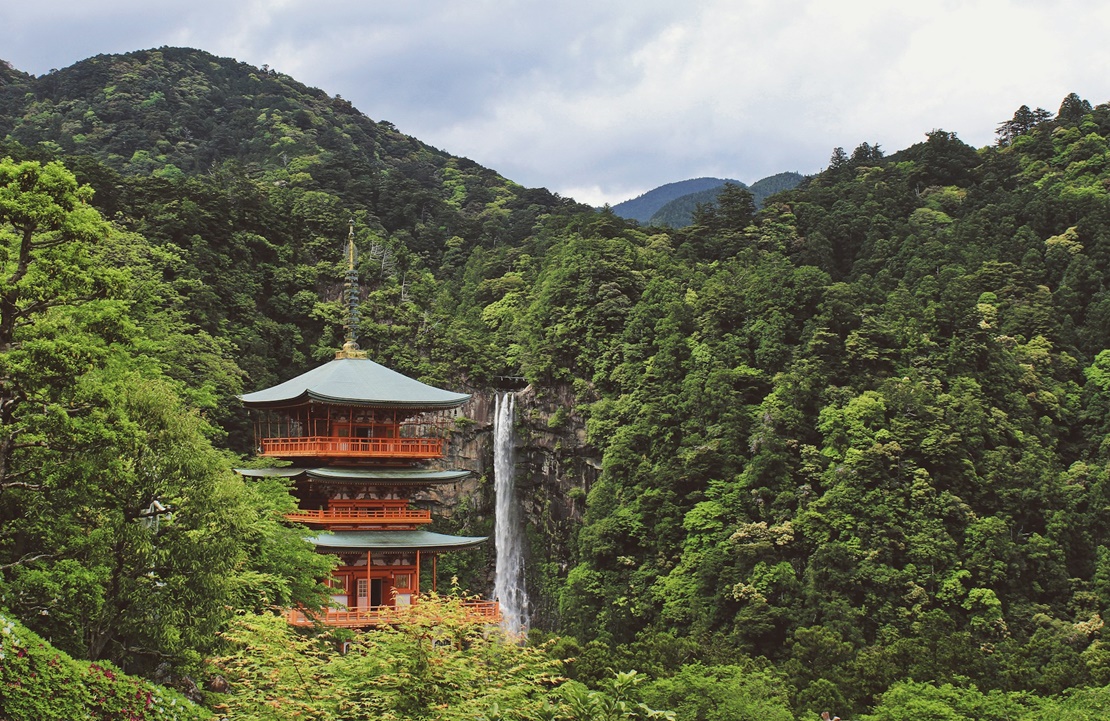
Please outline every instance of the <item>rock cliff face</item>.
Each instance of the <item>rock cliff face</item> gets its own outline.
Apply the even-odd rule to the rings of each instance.
[[[574,410],[576,401],[571,388],[564,386],[538,389],[530,386],[516,392],[515,451],[515,482],[525,524],[526,544],[526,574],[533,626],[551,630],[557,616],[557,591],[571,563],[572,541],[585,507],[586,494],[602,468],[600,454],[587,443],[584,418]],[[436,514],[454,523],[467,526],[470,531],[492,534],[494,505],[493,468],[493,432],[495,396],[508,391],[488,389],[477,393],[461,410],[462,420],[453,435],[444,467],[469,469],[475,474],[467,481],[433,490],[427,497],[437,504]],[[486,554],[493,559],[492,537]]]

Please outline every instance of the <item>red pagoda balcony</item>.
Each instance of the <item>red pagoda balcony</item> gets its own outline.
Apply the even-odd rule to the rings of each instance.
[[[324,510],[303,510],[285,514],[286,519],[295,522],[309,524],[331,526],[383,525],[413,526],[432,522],[430,510],[399,508],[336,508]]]
[[[321,436],[306,436],[287,438],[261,438],[261,455],[281,458],[296,457],[345,457],[393,459],[425,459],[444,457],[446,441],[441,438],[372,438]]]
[[[287,621],[294,626],[310,626],[320,623],[331,626],[344,627],[367,627],[388,625],[402,622],[413,606],[377,606],[354,610],[339,610],[331,609],[314,616],[297,609],[290,609],[286,614]],[[468,621],[479,623],[498,623],[500,619],[499,603],[495,601],[463,601],[463,609],[465,617]]]

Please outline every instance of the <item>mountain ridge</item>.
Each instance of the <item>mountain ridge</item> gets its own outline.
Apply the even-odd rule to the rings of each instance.
[[[647,222],[651,225],[659,225],[680,228],[690,225],[693,221],[694,212],[699,204],[716,203],[719,194],[724,187],[723,185],[681,196],[666,203],[655,212]],[[761,179],[746,189],[752,194],[756,209],[761,208],[765,200],[772,195],[792,189],[802,182],[804,176],[795,172],[784,172]]]
[[[787,171],[763,178],[749,186],[741,181],[706,176],[668,183],[652,189],[636,197],[611,206],[611,210],[620,217],[638,222],[642,225],[664,225],[679,228],[690,224],[693,211],[698,203],[714,202],[719,191],[727,184],[732,184],[748,190],[752,193],[758,209],[766,198],[773,194],[796,187],[804,177],[797,172]]]
[[[747,188],[741,181],[711,177],[701,177],[664,184],[633,198],[611,206],[612,212],[623,218],[637,221],[643,224],[648,222],[653,214],[668,202],[691,193],[720,187],[727,183],[733,183]]]

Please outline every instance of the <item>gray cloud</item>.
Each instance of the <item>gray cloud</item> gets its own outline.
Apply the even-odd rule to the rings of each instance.
[[[99,53],[184,44],[258,65],[266,63],[303,81],[349,99],[361,110],[431,144],[478,161],[525,185],[546,187],[588,202],[618,201],[663,183],[706,174],[750,181],[783,170],[815,171],[825,164],[833,147],[878,141],[890,152],[922,139],[925,132],[943,126],[976,146],[992,142],[994,127],[1022,103],[1052,109],[1072,90],[1097,103],[1107,100],[1109,52],[1103,39],[1110,26],[1110,6],[1091,0],[1067,0],[1049,5],[1020,0],[985,0],[891,3],[881,0],[709,0],[635,3],[414,0],[410,2],[277,0],[236,3],[196,0],[188,5],[118,0],[93,4],[49,2],[0,9],[0,23],[9,28],[4,58],[36,74]]]

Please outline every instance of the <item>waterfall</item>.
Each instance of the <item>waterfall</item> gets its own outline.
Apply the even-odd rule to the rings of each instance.
[[[496,564],[494,588],[494,597],[499,601],[503,628],[512,633],[520,633],[526,630],[529,622],[527,597],[524,579],[523,532],[518,503],[515,496],[513,446],[513,428],[515,396],[509,392],[495,399],[494,445],[495,525]]]

